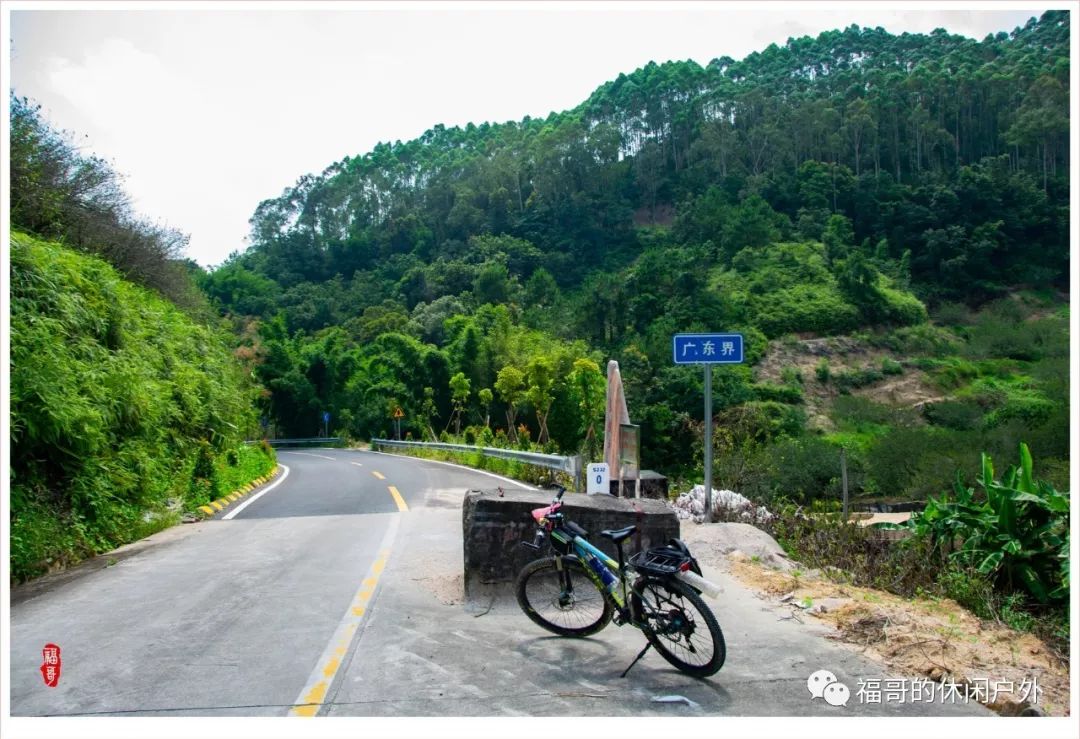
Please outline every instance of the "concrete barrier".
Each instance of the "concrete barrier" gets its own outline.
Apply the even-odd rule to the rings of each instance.
[[[651,470],[642,470],[640,481],[640,493],[642,498],[668,500],[668,481],[665,476]],[[634,498],[635,480],[623,480],[623,494],[619,497]],[[619,496],[619,482],[617,478],[612,478],[609,483],[611,496]]]
[[[520,544],[523,540],[532,541],[536,526],[531,516],[532,510],[549,504],[554,494],[549,491],[506,490],[502,496],[495,490],[472,490],[465,495],[462,508],[465,597],[471,599],[491,592],[511,593],[518,572],[529,562],[552,551],[548,545],[539,553]],[[673,510],[664,501],[643,499],[637,500],[612,498],[608,496],[567,493],[563,500],[566,517],[588,531],[589,541],[615,559],[617,550],[609,540],[599,535],[600,530],[620,528],[634,524],[639,525],[641,549],[664,545],[670,538],[679,536],[679,522]],[[633,535],[622,544],[626,557],[639,550],[638,535]]]

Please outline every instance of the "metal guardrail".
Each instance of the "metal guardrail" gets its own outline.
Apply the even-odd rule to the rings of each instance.
[[[311,438],[281,439],[266,439],[270,446],[275,448],[283,446],[341,446],[345,444],[345,439],[341,437],[315,437]],[[248,444],[256,444],[262,442],[260,440],[244,442]]]
[[[417,447],[443,451],[472,453],[479,452],[487,456],[517,461],[568,473],[577,481],[582,471],[581,457],[577,456],[572,457],[500,448],[482,447],[435,442],[424,442],[370,439],[371,447]]]

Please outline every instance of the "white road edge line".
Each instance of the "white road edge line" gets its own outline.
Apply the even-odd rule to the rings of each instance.
[[[304,456],[308,456],[320,458],[332,461],[336,461],[336,458],[330,457],[323,455],[302,452],[289,450],[280,450],[284,453],[295,454]]]
[[[368,453],[377,454],[399,458],[410,458],[419,461],[446,465],[468,471],[489,476],[515,485],[524,489],[531,490],[539,490],[539,488],[505,477],[490,472],[440,460],[435,460],[418,457],[411,457],[407,455],[401,455],[370,450],[366,450]]]
[[[350,464],[360,467],[364,466],[363,465],[362,463],[352,462]]]
[[[275,488],[287,478],[290,470],[288,466],[278,463],[283,470],[283,475],[270,485],[265,488],[245,501],[235,509],[220,519],[222,520],[230,520],[252,503],[262,496]]]

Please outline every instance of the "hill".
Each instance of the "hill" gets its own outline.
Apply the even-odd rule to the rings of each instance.
[[[253,213],[251,248],[198,280],[202,288],[235,323],[269,393],[265,409],[282,434],[312,435],[327,410],[335,431],[362,438],[389,433],[391,409],[404,408],[406,432],[423,439],[462,428],[462,437],[594,453],[599,369],[609,357],[620,360],[634,419],[642,424],[645,465],[680,476],[701,468],[701,373],[671,366],[670,335],[683,330],[739,330],[747,334],[750,365],[774,355],[776,342],[861,333],[860,343],[898,343],[887,371],[943,378],[954,364],[964,381],[982,381],[961,411],[950,405],[933,412],[971,417],[961,435],[1018,424],[1016,434],[1032,434],[1058,416],[1043,412],[1061,398],[1049,379],[1010,380],[1019,370],[970,362],[998,362],[987,333],[926,323],[929,315],[998,310],[1019,289],[1049,292],[1066,287],[1068,259],[1068,13],[1053,10],[1015,30],[976,41],[946,33],[892,35],[881,29],[849,28],[775,45],[741,60],[652,63],[603,85],[578,107],[546,118],[432,129],[416,140],[383,144],[307,176]],[[717,459],[748,459],[784,442],[806,458],[830,460],[805,484],[773,477],[771,489],[815,497],[832,491],[838,424],[807,423],[807,390],[788,378],[778,383],[747,366],[721,373],[716,390],[717,409],[730,436]],[[877,381],[865,367],[835,379],[850,391]],[[916,488],[877,481],[863,489],[898,496]],[[911,433],[928,445],[936,423],[924,416]],[[901,432],[906,423],[889,416],[878,424]],[[902,356],[921,341],[938,348]],[[880,442],[857,436],[867,455]],[[811,413],[829,420],[836,402]],[[938,389],[925,400],[953,397]]]

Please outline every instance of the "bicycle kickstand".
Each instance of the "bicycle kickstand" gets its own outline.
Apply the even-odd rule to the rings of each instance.
[[[648,650],[652,647],[652,643],[650,641],[638,654],[632,662],[620,676],[621,678],[625,678],[628,673],[637,662],[641,660],[645,655]]]

